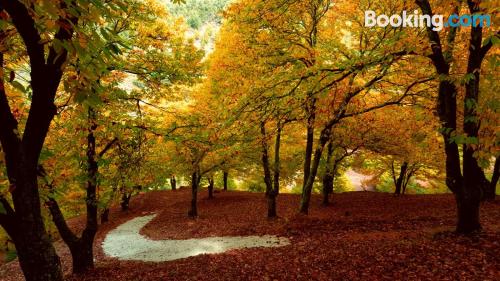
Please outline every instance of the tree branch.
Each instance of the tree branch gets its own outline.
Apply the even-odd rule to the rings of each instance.
[[[112,148],[112,147],[118,140],[118,139],[116,136],[113,140],[106,144],[106,145],[101,152],[98,153],[98,157],[101,158],[102,158],[107,151]]]

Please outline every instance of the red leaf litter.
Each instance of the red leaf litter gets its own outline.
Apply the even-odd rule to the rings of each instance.
[[[111,211],[109,223],[101,225],[95,242],[96,268],[83,275],[72,275],[70,251],[60,242],[55,242],[68,280],[74,281],[93,280],[321,280],[500,280],[500,201],[484,203],[481,209],[481,218],[484,232],[471,236],[458,236],[452,233],[456,217],[455,201],[452,195],[407,195],[397,198],[390,194],[367,192],[357,192],[332,195],[333,206],[320,207],[320,197],[313,197],[309,216],[297,215],[300,195],[282,194],[278,196],[278,219],[266,219],[266,200],[263,194],[242,192],[220,192],[213,201],[206,199],[205,191],[201,192],[199,202],[199,218],[189,219],[187,213],[190,200],[190,189],[183,189],[175,191],[152,192],[136,196],[131,202],[131,210],[123,213],[117,207]],[[150,213],[158,213],[157,217],[140,232],[151,239],[182,239],[215,236],[260,235],[271,234],[290,238],[291,245],[277,248],[257,248],[234,250],[220,254],[198,256],[162,263],[120,261],[104,255],[100,246],[107,232],[130,219]],[[15,261],[0,267],[0,280],[23,280],[18,263]],[[75,228],[81,228],[83,218],[76,218],[69,223]]]

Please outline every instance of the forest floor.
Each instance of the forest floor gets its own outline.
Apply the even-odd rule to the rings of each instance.
[[[216,193],[213,200],[206,199],[206,190],[199,193],[199,217],[194,220],[186,217],[190,199],[190,190],[152,192],[135,196],[131,202],[131,210],[122,213],[117,207],[110,212],[110,222],[101,226],[96,239],[96,268],[82,276],[70,275],[71,261],[68,249],[60,242],[55,243],[70,281],[98,280],[308,280],[500,280],[500,200],[482,205],[481,216],[484,232],[465,237],[452,234],[455,221],[455,203],[452,195],[406,195],[398,198],[390,194],[370,192],[353,192],[333,195],[331,207],[320,207],[321,198],[314,195],[309,216],[297,215],[300,195],[282,194],[278,197],[278,218],[271,220],[266,219],[266,201],[262,193],[224,192]],[[107,233],[128,220],[153,213],[159,214],[141,230],[141,234],[154,240],[199,238],[218,236],[273,235],[290,238],[291,245],[274,248],[256,248],[232,250],[221,254],[202,255],[166,262],[121,261],[104,255],[101,245]],[[16,261],[0,267],[0,280],[23,280],[18,265]],[[77,230],[83,228],[83,217],[70,220],[70,225]]]

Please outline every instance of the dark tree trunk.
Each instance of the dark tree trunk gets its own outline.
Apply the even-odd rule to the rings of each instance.
[[[208,179],[209,184],[208,187],[208,199],[212,199],[214,198],[213,194],[214,186],[214,181],[213,176],[210,176]]]
[[[93,256],[93,244],[98,225],[97,217],[98,213],[97,199],[96,197],[98,174],[98,165],[96,157],[96,140],[94,134],[94,132],[97,128],[95,111],[91,108],[89,108],[89,121],[90,125],[89,132],[87,139],[88,143],[87,152],[87,173],[88,177],[86,195],[86,212],[87,217],[86,226],[79,241],[76,248],[77,252],[72,251],[73,265],[73,273],[82,273],[94,267]]]
[[[314,139],[314,129],[316,114],[316,99],[312,97],[308,97],[307,105],[306,110],[308,116],[307,121],[306,145],[303,172],[304,176],[303,181],[303,187],[304,189],[308,181],[311,169],[311,164],[313,151]]]
[[[5,155],[5,160],[14,209],[5,201],[0,202],[8,212],[0,215],[0,225],[5,228],[15,243],[21,268],[27,281],[58,281],[63,279],[60,261],[47,234],[41,213],[37,174],[38,163],[41,151],[52,120],[57,111],[54,101],[67,57],[67,52],[64,48],[58,51],[51,45],[42,40],[31,13],[23,3],[17,0],[2,1],[2,9],[8,13],[26,48],[29,58],[32,95],[29,113],[22,136],[19,135],[17,121],[11,111],[3,83],[3,53],[1,54],[0,103],[0,142]],[[62,26],[54,35],[54,41],[65,43],[71,39],[73,34],[73,26],[77,25],[78,19],[66,12],[66,16],[58,18]],[[5,34],[0,35],[5,39]],[[66,4],[62,8],[68,8]]]
[[[313,186],[316,176],[323,150],[330,138],[330,131],[328,127],[321,132],[321,136],[318,144],[315,150],[314,156],[312,164],[310,173],[306,183],[303,189],[299,211],[303,214],[308,214],[309,205]]]
[[[171,188],[172,190],[176,190],[176,180],[175,176],[172,176],[170,180]]]
[[[46,67],[38,68],[32,69],[32,79],[33,97],[31,109],[25,128],[22,140],[18,133],[17,121],[11,112],[5,91],[2,74],[0,80],[0,141],[4,152],[7,171],[14,207],[13,209],[7,201],[2,199],[2,205],[9,210],[6,214],[0,214],[0,224],[7,232],[15,244],[20,265],[27,281],[58,281],[63,279],[60,261],[46,231],[41,212],[40,199],[38,188],[37,169],[39,157],[48,129],[55,112],[52,95],[55,95],[55,89],[51,83],[60,83],[56,76],[54,81],[41,83],[40,78],[37,79],[33,76],[42,74]],[[22,6],[24,10],[19,13],[27,12],[23,4],[16,1],[7,1],[7,5]],[[0,72],[3,73],[3,53],[0,53]],[[29,25],[34,21],[29,17],[30,22],[22,23]]]
[[[97,129],[95,111],[89,107],[88,116],[89,125],[87,139],[87,177],[86,198],[86,226],[80,238],[75,235],[68,226],[62,213],[56,201],[51,198],[47,203],[54,222],[61,236],[70,249],[73,262],[73,273],[77,274],[81,274],[94,267],[93,252],[93,243],[98,226],[97,215],[98,212],[96,194],[97,188],[98,166],[96,158],[96,142],[94,132]],[[40,168],[40,174],[45,176],[45,172]],[[54,190],[53,184],[49,184],[50,189]]]
[[[73,273],[78,274],[84,273],[89,269],[94,267],[93,258],[93,243],[97,227],[87,225],[81,237],[77,237],[68,226],[57,202],[53,199],[49,199],[47,203],[54,222],[63,240],[68,246],[71,252],[73,267]]]
[[[329,201],[329,196],[333,191],[333,186],[334,178],[333,174],[325,174],[323,178],[323,198],[322,205],[325,206],[329,206],[330,202]]]
[[[277,129],[275,141],[274,169],[273,182],[273,187],[268,197],[268,217],[273,218],[277,216],[276,203],[276,197],[278,196],[279,192],[280,167],[280,149],[281,141],[282,125],[279,120],[277,124]]]
[[[323,200],[322,205],[324,206],[328,206],[330,202],[329,201],[329,195],[333,192],[334,172],[331,166],[333,151],[333,145],[330,141],[327,148],[327,159],[325,165],[325,173],[323,177],[323,188],[322,192],[323,196]]]
[[[101,217],[101,224],[103,224],[109,222],[109,208],[105,208],[101,214],[100,219]]]
[[[496,188],[498,181],[500,177],[500,156],[497,156],[495,162],[491,181],[488,189],[486,193],[485,194],[485,199],[488,200],[495,200],[496,194]]]
[[[261,122],[261,134],[262,140],[261,144],[262,148],[262,154],[261,158],[263,166],[264,174],[264,180],[266,187],[266,196],[268,197],[272,190],[271,169],[270,170],[269,156],[267,140],[267,135],[265,126],[265,122]]]
[[[475,151],[474,147],[469,145],[463,145],[463,169],[461,169],[458,145],[453,141],[452,137],[457,128],[457,90],[454,84],[449,79],[450,62],[452,57],[451,51],[456,37],[456,28],[451,28],[447,40],[449,49],[443,53],[443,47],[438,33],[428,26],[427,31],[432,51],[431,59],[440,77],[438,100],[438,113],[443,126],[442,133],[444,141],[446,160],[446,182],[448,187],[456,196],[458,219],[456,229],[458,233],[470,233],[481,229],[479,218],[479,209],[482,192],[488,184],[483,172],[473,155]],[[467,137],[478,140],[479,125],[476,107],[479,101],[479,82],[482,62],[486,54],[492,47],[491,40],[482,46],[482,26],[471,27],[467,74],[471,76],[466,83],[466,90],[464,102],[464,116],[463,129]],[[416,0],[424,15],[434,15],[428,0]],[[480,1],[466,0],[471,14],[477,14],[480,10]],[[459,11],[461,7],[457,6],[455,12]]]
[[[17,233],[18,238],[14,240],[19,261],[24,274],[27,281],[42,281],[63,280],[63,276],[61,270],[59,258],[53,249],[51,242],[47,237],[43,238],[36,235],[26,233],[25,235]],[[41,244],[33,247],[31,244],[41,242]],[[32,239],[30,240],[24,240],[26,239]]]
[[[192,192],[191,207],[189,211],[188,212],[188,216],[192,218],[194,218],[198,216],[197,205],[197,196],[199,181],[200,176],[199,175],[198,168],[196,171],[192,173],[192,184],[191,182]]]
[[[400,172],[398,177],[395,183],[395,195],[400,195],[402,191],[403,185],[405,181],[407,173],[408,166],[408,162],[404,161],[406,162],[403,162],[400,168]]]
[[[124,190],[122,196],[120,204],[121,208],[122,211],[126,211],[129,210],[129,205],[131,197],[132,194],[127,192],[128,191]]]
[[[223,173],[223,190],[226,191],[228,190],[228,173],[229,172],[225,171]]]
[[[459,233],[465,234],[472,233],[481,229],[479,214],[479,210],[480,200],[478,194],[455,194],[456,201],[457,205],[457,214],[458,218],[457,222],[456,231]]]
[[[276,198],[279,193],[280,165],[280,156],[281,136],[283,125],[279,120],[277,126],[277,130],[275,140],[273,175],[273,179],[271,179],[271,170],[268,152],[267,135],[264,122],[261,123],[262,149],[262,163],[264,171],[264,181],[266,185],[266,194],[268,205],[268,218],[273,218],[277,216],[276,203]]]
[[[268,215],[267,213],[268,218],[274,218],[277,216],[276,203],[276,195],[274,190],[272,191],[271,191],[267,198],[268,204]]]

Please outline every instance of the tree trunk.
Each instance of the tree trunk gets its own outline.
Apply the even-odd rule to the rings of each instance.
[[[277,216],[276,205],[276,195],[274,190],[270,192],[271,193],[267,196],[268,206],[268,215],[267,213],[268,218],[274,218]]]
[[[308,214],[308,212],[312,190],[314,182],[317,172],[322,154],[323,151],[326,144],[330,138],[330,129],[324,129],[321,134],[320,141],[315,150],[314,156],[309,176],[305,185],[303,188],[300,206],[299,212],[303,214]]]
[[[452,138],[457,128],[457,89],[449,77],[450,63],[452,56],[450,47],[443,54],[443,47],[438,33],[428,26],[427,33],[432,51],[431,59],[440,77],[438,100],[438,113],[443,127],[441,131],[444,141],[446,160],[446,182],[449,189],[455,194],[457,205],[458,218],[456,230],[459,233],[470,233],[481,229],[479,218],[479,203],[481,199],[481,193],[487,185],[487,181],[482,170],[474,157],[474,147],[469,145],[463,145],[463,169],[460,168],[460,156],[457,143]],[[492,47],[491,40],[482,47],[482,26],[471,27],[467,75],[470,76],[466,83],[466,91],[464,101],[464,108],[463,129],[467,137],[478,141],[479,123],[476,109],[479,99],[479,82],[482,62],[486,54]],[[428,0],[416,0],[424,15],[433,15],[432,9]],[[471,0],[466,0],[471,14],[476,14],[480,11],[479,2]],[[451,28],[447,40],[449,46],[453,46],[456,36],[456,28]],[[461,7],[457,6],[455,12],[459,11]]]
[[[189,211],[188,212],[188,216],[194,218],[198,216],[197,207],[197,196],[199,180],[198,172],[196,169],[196,171],[192,173],[192,184],[191,182],[192,192],[191,207]]]
[[[109,208],[105,208],[102,213],[100,217],[101,217],[101,224],[103,224],[109,221]]]
[[[123,192],[120,204],[121,208],[122,211],[126,211],[129,210],[129,205],[131,197],[132,194],[125,191]]]
[[[56,281],[63,280],[63,277],[59,258],[47,236],[45,237],[40,237],[34,233],[26,233],[24,234],[18,234],[18,238],[14,240],[19,261],[22,270],[27,281]]]
[[[88,143],[87,152],[87,173],[88,177],[87,181],[86,200],[86,211],[87,215],[86,226],[79,241],[77,248],[77,253],[72,252],[73,264],[73,273],[82,273],[94,267],[93,256],[93,244],[98,225],[97,219],[98,211],[96,193],[97,189],[98,171],[98,164],[96,158],[96,140],[93,132],[97,129],[96,118],[96,114],[93,108],[89,108],[89,121],[90,125],[89,132],[87,139]]]
[[[457,194],[455,195],[457,206],[457,214],[458,218],[457,222],[456,231],[457,233],[466,234],[472,233],[481,229],[479,214],[480,197],[476,194]]]
[[[323,177],[323,188],[322,192],[323,196],[323,200],[322,205],[324,206],[328,206],[329,204],[329,196],[330,194],[333,190],[333,186],[334,176],[331,165],[332,165],[331,161],[333,153],[333,146],[331,142],[329,142],[327,150],[327,159],[325,165],[325,173]]]
[[[3,150],[14,207],[13,209],[7,201],[2,202],[4,208],[10,210],[5,214],[0,214],[0,224],[7,232],[15,244],[21,268],[27,281],[58,281],[63,279],[60,261],[46,231],[41,212],[40,200],[37,175],[37,169],[40,152],[55,111],[55,107],[51,98],[55,93],[54,83],[58,84],[60,80],[48,81],[44,82],[39,79],[35,79],[34,75],[41,74],[39,69],[32,69],[32,77],[33,99],[28,120],[26,124],[22,141],[17,132],[18,128],[16,119],[12,114],[7,98],[3,81],[3,53],[0,53],[0,124],[0,141]],[[8,1],[10,5],[24,5],[14,1]],[[45,101],[44,97],[48,97]]]
[[[94,267],[93,258],[93,236],[92,238],[84,239],[81,238],[79,241],[72,246],[70,246],[70,250],[72,257],[73,263],[72,261],[73,271],[74,274],[80,274],[84,273],[89,269]]]
[[[89,107],[88,116],[89,125],[87,139],[87,163],[86,174],[87,172],[86,205],[86,226],[80,238],[75,235],[68,226],[62,213],[55,199],[49,198],[47,204],[51,213],[54,222],[61,236],[70,249],[73,263],[73,273],[77,274],[81,274],[94,267],[93,250],[93,243],[98,226],[97,217],[98,212],[96,194],[97,188],[98,166],[96,158],[96,142],[94,132],[97,129],[95,111]],[[40,168],[40,174],[45,175],[43,168]],[[48,184],[51,190],[55,189],[52,184]]]
[[[264,180],[266,187],[266,193],[265,193],[267,197],[269,196],[272,190],[271,172],[269,160],[269,156],[267,140],[267,135],[265,127],[265,122],[261,122],[261,135],[262,139],[261,144],[262,148],[261,157],[264,173]]]
[[[32,15],[23,2],[15,0],[2,1],[2,8],[9,14],[12,23],[18,32],[28,52],[30,67],[30,84],[32,91],[29,113],[21,136],[17,127],[17,121],[10,108],[3,83],[3,53],[1,54],[0,81],[0,142],[4,152],[8,178],[14,205],[14,209],[6,202],[1,202],[7,210],[7,214],[0,214],[0,224],[11,234],[15,234],[12,238],[15,242],[21,268],[27,281],[58,281],[63,279],[60,261],[51,242],[48,237],[41,214],[40,201],[37,178],[37,168],[41,151],[52,120],[57,111],[54,101],[68,55],[67,50],[63,49],[58,51],[53,45],[42,42],[41,38]],[[71,40],[73,33],[73,26],[77,26],[78,18],[65,12],[66,16],[58,18],[64,28],[59,28],[54,37],[55,41],[66,43]]]
[[[329,195],[332,193],[333,189],[334,176],[331,174],[325,174],[323,178],[323,198],[322,205],[325,206],[329,206],[330,202],[329,201]]]
[[[176,180],[175,176],[172,176],[170,180],[171,188],[172,190],[176,190]]]
[[[268,197],[268,218],[273,218],[277,216],[276,203],[276,197],[278,196],[279,192],[280,167],[280,150],[281,140],[282,126],[280,121],[278,121],[277,126],[277,130],[275,140],[274,170],[273,181],[273,187]]]
[[[223,190],[226,191],[228,190],[228,173],[229,172],[225,171],[223,173]]]
[[[403,162],[400,168],[400,172],[398,177],[395,183],[395,195],[400,195],[402,190],[403,184],[405,180],[408,166],[408,162],[404,161],[406,162]]]
[[[214,186],[214,181],[213,176],[210,176],[208,179],[209,184],[208,187],[208,199],[212,199],[214,198],[213,194]]]
[[[308,97],[306,111],[308,115],[307,124],[306,146],[305,153],[303,172],[304,176],[303,181],[303,190],[306,185],[310,175],[314,141],[314,129],[316,113],[316,99],[312,97]]]

